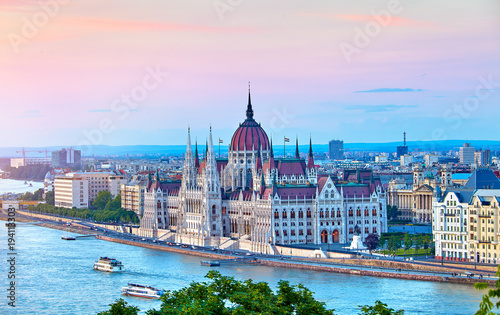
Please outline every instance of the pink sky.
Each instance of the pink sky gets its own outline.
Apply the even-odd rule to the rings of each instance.
[[[237,126],[246,116],[247,82],[251,81],[255,117],[270,135],[277,138],[298,136],[304,144],[311,134],[315,143],[326,143],[334,137],[349,142],[380,142],[399,141],[404,130],[410,140],[473,139],[498,140],[500,87],[500,1],[455,2],[401,1],[385,26],[379,23],[395,1],[346,2],[320,1],[140,1],[59,1],[54,0],[28,1],[3,0],[0,4],[0,100],[2,117],[0,146],[76,145],[86,141],[110,145],[141,144],[184,144],[188,124],[194,137],[205,140],[211,123],[215,138],[220,137],[227,144]],[[144,98],[134,106],[112,104],[143,87],[146,80],[150,86]],[[361,29],[370,41],[359,48],[354,40]],[[169,74],[153,82],[147,69],[156,69]],[[482,81],[493,81],[478,100],[476,88]],[[358,51],[347,60],[341,47],[355,47]],[[58,3],[51,17],[40,4]],[[34,19],[37,24],[34,37],[25,30]],[[100,132],[99,127],[108,123],[114,128],[109,132]],[[220,3],[228,5],[225,12],[216,11]],[[471,105],[465,111],[456,108],[469,101]]]

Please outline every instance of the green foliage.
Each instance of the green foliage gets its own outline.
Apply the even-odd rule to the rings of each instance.
[[[53,191],[48,191],[45,195],[45,199],[46,203],[53,206],[55,204],[55,200],[54,193]]]
[[[401,211],[398,210],[397,206],[393,206],[389,205],[387,207],[387,216],[389,220],[394,220],[398,218],[401,214]]]
[[[411,248],[413,244],[413,240],[411,236],[407,233],[406,232],[403,240],[404,247],[405,249],[405,253],[407,249]]]
[[[47,204],[40,204],[36,206],[31,206],[27,208],[31,211],[36,211],[49,214],[53,214],[63,216],[84,219],[89,219],[101,222],[110,222],[133,223],[139,223],[139,219],[135,212],[126,210],[121,207],[115,210],[95,210],[84,208],[80,209],[74,208],[70,208],[56,207],[51,205]]]
[[[52,170],[51,166],[45,165],[35,164],[31,165],[21,166],[17,168],[11,167],[10,166],[6,167],[6,171],[10,173],[10,179],[31,180],[44,180],[45,176],[48,171]]]
[[[372,250],[376,249],[379,244],[380,238],[378,234],[372,233],[365,238],[365,245],[371,253]]]
[[[392,308],[388,308],[388,305],[383,303],[382,302],[377,300],[374,306],[363,306],[361,309],[361,313],[358,314],[361,315],[404,315],[404,310],[400,310],[396,311]]]
[[[117,300],[115,301],[117,302],[108,305],[111,306],[110,310],[104,311],[97,314],[98,315],[137,315],[140,310],[136,306],[128,305],[128,303],[122,299],[121,298]]]
[[[172,292],[168,291],[162,298],[162,304],[160,310],[150,310],[145,313],[149,315],[172,314],[233,314],[237,315],[250,314],[295,314],[300,315],[319,314],[333,314],[333,310],[326,309],[325,303],[316,301],[313,297],[313,293],[302,285],[291,285],[286,281],[279,281],[277,293],[274,293],[266,282],[260,282],[256,283],[251,280],[237,281],[233,277],[223,276],[218,272],[211,270],[206,276],[211,282],[191,283],[188,287]]]
[[[29,192],[27,192],[23,194],[18,198],[19,200],[30,201],[39,201],[43,200],[43,188],[40,188],[33,193]]]
[[[106,206],[108,202],[109,202],[113,199],[111,193],[108,191],[100,191],[94,200],[92,204],[92,206],[96,209],[105,209]]]
[[[399,236],[395,235],[393,235],[393,236],[389,238],[387,248],[389,251],[389,253],[395,254],[397,250],[401,248],[401,239]]]
[[[422,246],[423,242],[422,237],[417,235],[417,236],[414,237],[415,249],[417,252],[421,247],[422,249]]]
[[[500,299],[500,279],[495,282],[495,289],[490,289],[487,293],[483,295],[482,300],[479,305],[479,310],[474,315],[489,315],[500,314],[498,313],[493,313],[492,310],[495,306],[498,310],[500,307],[500,300],[495,303],[492,302],[491,299],[492,298]],[[479,282],[474,284],[474,287],[479,290],[484,290],[488,288],[488,284]],[[500,277],[500,264],[496,273],[496,277]]]

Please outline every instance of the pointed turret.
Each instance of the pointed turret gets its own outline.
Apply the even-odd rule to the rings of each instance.
[[[190,133],[190,128],[188,128],[187,149],[186,147],[185,159],[183,175],[183,182],[185,182],[186,186],[189,187],[194,185],[196,181],[196,171],[194,167],[194,162],[192,150],[191,146]]]
[[[205,168],[205,181],[206,188],[213,193],[218,191],[220,183],[219,180],[219,175],[217,169],[217,165],[215,157],[215,153],[213,145],[212,136],[212,129],[210,126],[210,136],[209,134],[207,153]]]
[[[195,167],[197,170],[200,166],[199,155],[198,153],[197,142],[196,140],[195,149],[195,154],[194,159],[195,163]]]
[[[257,154],[255,166],[256,171],[258,171],[262,169],[262,165],[261,152],[260,147],[259,145],[257,152]]]
[[[308,159],[308,168],[310,169],[314,169],[314,160],[312,146],[312,140],[310,137],[310,145]]]
[[[160,182],[161,184],[160,180],[159,169],[157,169],[156,174],[155,185],[155,189],[156,191],[159,187],[160,189]]]
[[[246,112],[247,120],[253,120],[253,109],[251,103],[250,86],[250,82],[249,84],[249,88],[248,103]]]
[[[296,147],[295,154],[295,158],[298,159],[300,158],[298,143],[298,136],[296,139]]]
[[[275,167],[275,163],[274,158],[273,147],[272,140],[271,138],[270,149],[269,166],[270,170],[274,169]]]
[[[151,173],[148,169],[148,176],[147,187],[148,192],[152,184],[152,178]]]

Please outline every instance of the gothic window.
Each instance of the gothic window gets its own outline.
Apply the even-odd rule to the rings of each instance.
[[[279,212],[277,211],[274,212],[274,217],[275,219],[279,219]]]
[[[335,212],[333,209],[331,212],[331,217],[334,218],[335,216]]]
[[[372,210],[372,216],[376,216],[377,214],[377,212],[375,208],[373,209]]]
[[[275,236],[278,237],[279,237],[279,230],[275,230]]]
[[[337,212],[337,217],[341,218],[339,217],[341,217],[341,213],[338,209]]]
[[[303,211],[299,211],[299,218],[303,218]]]
[[[329,212],[327,209],[325,212],[325,217],[328,218],[329,216]]]
[[[368,234],[369,232],[369,228],[367,227],[365,227],[365,233]]]
[[[311,218],[311,212],[308,208],[307,213],[307,218]]]
[[[349,209],[349,216],[352,217],[353,215],[353,210],[351,209]]]
[[[357,215],[358,217],[361,216],[361,211],[358,207],[357,211]]]
[[[216,213],[216,207],[214,204],[212,207],[212,214],[215,215]]]
[[[307,235],[312,235],[312,230],[310,229],[307,230]]]
[[[296,232],[295,234],[295,229],[294,229],[292,230],[291,231],[291,236],[295,236]]]
[[[367,209],[365,209],[364,214],[365,216],[369,216],[369,210]]]
[[[295,217],[295,211],[292,210],[290,214],[290,218],[294,219]]]
[[[284,211],[282,213],[282,218],[285,219],[287,218],[287,213],[288,212]]]
[[[322,211],[320,211],[320,218],[324,218],[324,212]]]
[[[299,236],[302,236],[303,235],[303,231],[301,228],[299,231]]]
[[[353,229],[351,226],[349,229],[349,234],[353,234]]]
[[[373,227],[373,233],[377,233],[377,228],[375,227]]]

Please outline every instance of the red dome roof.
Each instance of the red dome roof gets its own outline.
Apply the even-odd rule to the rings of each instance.
[[[253,111],[251,103],[250,94],[249,92],[248,108],[246,112],[247,118],[238,128],[233,135],[230,146],[230,149],[234,151],[249,151],[255,149],[256,151],[260,147],[261,150],[270,150],[269,140],[263,128],[253,118]]]

